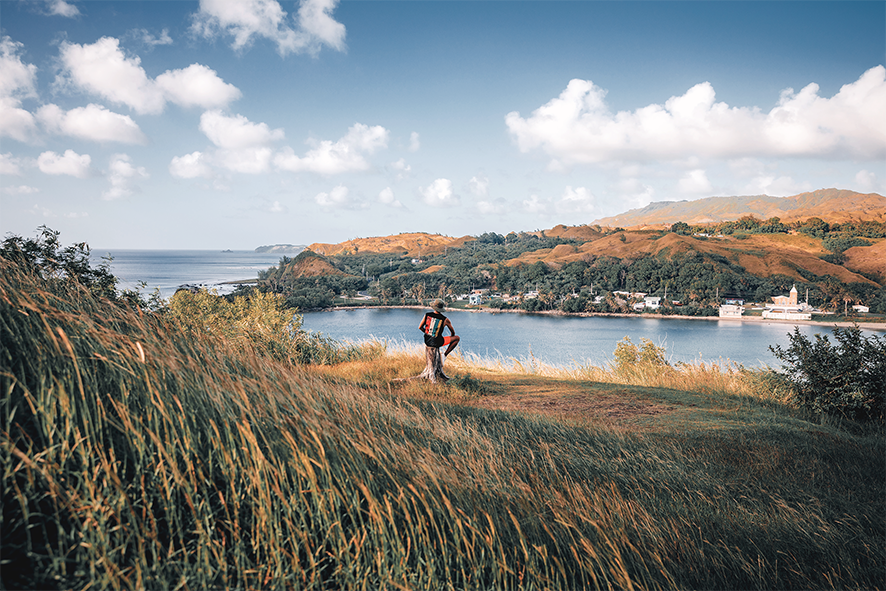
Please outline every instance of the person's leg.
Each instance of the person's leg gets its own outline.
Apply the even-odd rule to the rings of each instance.
[[[444,356],[448,356],[452,350],[456,348],[460,340],[459,336],[452,335],[448,337],[444,337],[444,345],[448,345],[448,346],[444,353]]]

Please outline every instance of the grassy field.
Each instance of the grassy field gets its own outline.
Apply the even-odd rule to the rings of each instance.
[[[0,278],[0,453],[3,457],[1,582],[5,588],[476,589],[798,589],[886,587],[886,507],[884,501],[886,442],[882,429],[846,423],[819,424],[791,406],[784,385],[770,375],[703,365],[677,367],[637,364],[563,371],[520,359],[506,365],[452,357],[445,364],[452,381],[445,385],[395,379],[419,374],[424,360],[418,349],[366,345],[355,360],[328,365],[302,365],[270,356],[246,341],[222,337],[95,299],[75,284],[39,282],[6,266]]]

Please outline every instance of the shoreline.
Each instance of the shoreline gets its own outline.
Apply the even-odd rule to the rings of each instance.
[[[505,310],[482,308],[477,309],[447,308],[444,312],[464,312],[497,314],[502,313],[548,315],[570,317],[631,318],[671,320],[689,320],[762,323],[774,325],[791,326],[827,326],[848,327],[857,326],[861,329],[886,332],[886,322],[862,322],[807,320],[780,320],[768,319],[757,316],[750,316],[738,318],[721,318],[717,316],[692,316],[649,314],[603,313],[588,312],[568,313],[557,310],[533,312],[522,310]],[[328,308],[305,310],[307,312],[323,312],[346,311],[365,309],[404,309],[427,310],[429,306],[399,305],[368,305],[364,306],[339,306]]]

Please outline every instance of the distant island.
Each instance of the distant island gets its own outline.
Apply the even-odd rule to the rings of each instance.
[[[280,244],[275,245],[266,245],[257,247],[254,252],[259,253],[297,254],[305,249],[305,245]]]

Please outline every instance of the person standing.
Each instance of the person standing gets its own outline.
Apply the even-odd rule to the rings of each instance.
[[[460,337],[456,335],[453,327],[449,319],[441,313],[445,310],[445,304],[441,299],[436,299],[431,304],[432,311],[425,314],[419,328],[423,333],[426,346],[438,348],[448,346],[443,355],[448,356],[458,345]],[[450,336],[443,336],[443,332],[447,327],[450,332]]]

